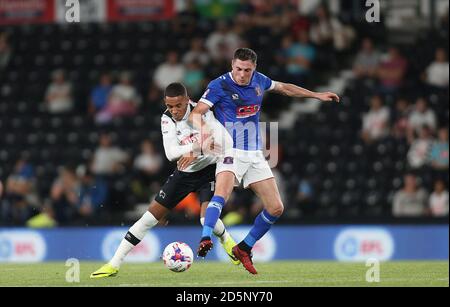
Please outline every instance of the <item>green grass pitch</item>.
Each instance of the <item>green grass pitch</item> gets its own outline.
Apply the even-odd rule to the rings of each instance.
[[[66,271],[70,268],[65,266],[65,262],[51,262],[35,264],[0,264],[0,286],[95,286],[99,287],[112,286],[174,287],[295,287],[306,286],[310,287],[360,286],[366,287],[381,286],[426,286],[449,287],[449,261],[398,261],[380,263],[380,282],[370,283],[366,281],[366,273],[369,268],[363,263],[348,263],[317,261],[282,261],[254,264],[260,273],[255,276],[248,274],[241,266],[237,267],[229,263],[200,261],[196,261],[188,271],[181,273],[174,273],[165,268],[162,263],[132,264],[124,264],[116,277],[100,279],[89,279],[90,273],[98,268],[103,263],[97,262],[80,262],[80,282],[70,283],[66,282]]]

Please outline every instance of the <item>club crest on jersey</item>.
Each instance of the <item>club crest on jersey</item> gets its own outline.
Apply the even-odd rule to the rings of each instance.
[[[162,199],[165,199],[166,195],[166,193],[162,190],[160,190],[159,195]]]
[[[261,96],[262,95],[262,91],[260,87],[258,85],[255,89],[257,96]]]
[[[225,157],[223,163],[224,164],[233,164],[234,162],[234,158],[232,157]]]
[[[231,96],[233,100],[239,100],[239,95],[237,94],[232,94],[232,96]]]

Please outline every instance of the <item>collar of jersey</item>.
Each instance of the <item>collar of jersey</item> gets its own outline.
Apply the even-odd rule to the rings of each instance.
[[[237,86],[244,87],[250,86],[253,80],[253,78],[255,74],[255,71],[253,74],[251,78],[249,83],[245,85],[240,85],[233,79],[232,74],[233,73],[229,72],[229,76],[233,83],[235,83]]]

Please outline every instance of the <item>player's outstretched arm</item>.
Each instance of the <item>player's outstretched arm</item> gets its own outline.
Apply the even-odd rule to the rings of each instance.
[[[341,100],[337,94],[330,92],[322,92],[324,93],[317,92],[313,92],[304,88],[292,84],[275,81],[275,85],[271,92],[279,93],[283,95],[291,97],[304,98],[313,98],[318,99],[325,102],[331,102],[333,101],[338,102]]]

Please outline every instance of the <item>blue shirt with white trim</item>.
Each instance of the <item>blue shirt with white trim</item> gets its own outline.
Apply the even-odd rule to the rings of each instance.
[[[214,108],[214,113],[216,118],[229,132],[233,139],[234,148],[249,151],[262,150],[262,144],[259,126],[260,111],[264,94],[264,92],[273,89],[276,84],[270,78],[256,71],[255,71],[249,84],[244,86],[238,85],[233,79],[231,73],[227,73],[210,82],[200,101]]]

